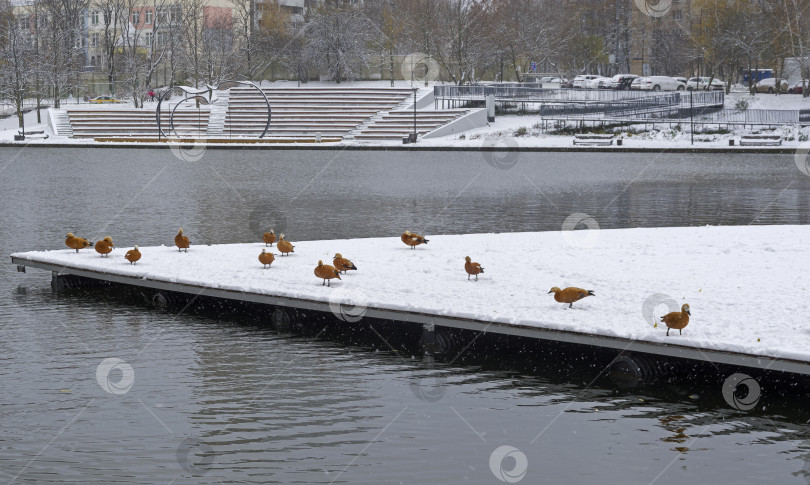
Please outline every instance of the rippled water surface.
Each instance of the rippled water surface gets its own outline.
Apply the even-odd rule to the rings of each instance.
[[[561,378],[557,372],[498,364],[498,360],[433,363],[370,343],[357,345],[313,336],[278,334],[255,320],[173,309],[166,312],[92,295],[52,294],[49,273],[32,269],[22,275],[6,263],[0,271],[0,483],[503,483],[525,455],[526,473],[522,483],[810,483],[810,427],[797,415],[749,414],[719,406],[701,406],[699,396],[616,392],[591,375]],[[298,240],[398,235],[406,227],[426,234],[558,230],[570,213],[590,214],[602,228],[810,223],[810,178],[798,169],[793,156],[525,153],[512,160],[487,160],[478,153],[208,150],[197,163],[179,161],[169,150],[0,149],[0,244],[4,256],[19,250],[60,248],[67,230],[96,239],[109,235],[121,245],[169,244],[180,226],[198,243],[246,242],[270,226]],[[96,379],[100,362],[120,358],[107,379]],[[112,388],[130,369],[133,380],[130,388]]]

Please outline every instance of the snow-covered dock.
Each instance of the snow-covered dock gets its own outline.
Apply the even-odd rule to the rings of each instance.
[[[619,350],[810,375],[810,296],[810,256],[810,226],[748,226],[606,230],[429,236],[429,244],[410,250],[398,237],[323,241],[294,241],[295,253],[285,258],[277,254],[271,269],[263,270],[257,258],[264,243],[194,246],[194,230],[186,231],[193,243],[189,253],[180,253],[174,246],[141,247],[142,260],[133,267],[122,257],[131,246],[120,240],[109,258],[101,258],[93,249],[77,252],[67,249],[12,254],[13,264],[147,288],[329,312],[344,307],[354,315],[587,345]],[[337,252],[353,260],[359,269],[324,287],[312,272],[320,259],[329,265]],[[682,303],[690,303],[693,317],[681,336],[653,323],[661,314],[678,309]],[[552,287],[580,286],[597,294],[574,304],[573,309],[554,301],[547,291]],[[468,281],[463,259],[469,255],[486,269],[478,281]]]

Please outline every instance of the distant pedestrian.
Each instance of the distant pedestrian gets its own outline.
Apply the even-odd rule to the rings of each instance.
[[[148,95],[149,96],[151,101],[154,102],[155,100],[155,92],[153,90],[149,90]]]

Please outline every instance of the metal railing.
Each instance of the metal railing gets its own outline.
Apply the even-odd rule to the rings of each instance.
[[[689,103],[689,95],[683,91],[674,92],[638,91],[600,89],[545,89],[534,87],[527,87],[515,83],[510,84],[461,86],[434,86],[434,97],[437,99],[485,101],[486,96],[493,95],[497,101],[502,102],[516,101],[541,103],[556,102],[581,103],[599,103],[623,101],[634,99],[643,99],[657,96],[668,95],[679,96],[682,102]],[[724,101],[724,92],[720,91],[706,92],[691,92],[695,103],[704,104],[722,105]]]

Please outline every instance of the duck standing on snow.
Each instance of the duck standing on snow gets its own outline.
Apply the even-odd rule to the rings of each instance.
[[[326,286],[331,286],[331,282],[330,280],[334,278],[341,279],[339,271],[335,267],[327,265],[324,265],[322,261],[319,261],[318,266],[315,268],[314,273],[317,277],[324,280],[322,286],[328,283],[330,283]]]
[[[67,233],[65,243],[70,249],[75,249],[78,254],[80,248],[81,249],[94,246],[88,240],[80,237],[76,237],[73,233]]]
[[[141,259],[141,254],[137,245],[136,246],[135,244],[134,249],[128,251],[125,255],[125,259],[126,259],[132,264],[134,264]]]
[[[265,244],[270,246],[271,248],[276,239],[276,237],[273,229],[272,229],[268,232],[264,233],[262,239]]]
[[[294,245],[289,242],[290,241],[285,240],[285,235],[281,234],[278,241],[277,245],[277,249],[284,255],[288,255],[294,251]]]
[[[553,287],[548,293],[554,293],[554,298],[557,302],[569,304],[569,308],[572,308],[573,303],[589,296],[595,296],[593,290],[587,290],[575,287],[569,287],[561,290],[559,287]]]
[[[267,253],[265,249],[262,249],[262,251],[258,258],[260,262],[263,266],[263,269],[267,269],[274,261],[274,255],[271,253]]]
[[[94,246],[95,250],[103,257],[108,257],[109,253],[113,250],[114,246],[112,238],[108,236],[103,239],[96,242]]]
[[[340,272],[347,273],[348,270],[357,270],[357,267],[349,260],[343,257],[340,253],[336,253],[333,260],[333,264],[336,269]]]
[[[190,241],[188,237],[182,234],[184,229],[180,228],[178,233],[175,237],[175,244],[178,248],[178,251],[182,251],[184,248],[187,253],[190,246]]]
[[[472,262],[470,257],[466,255],[465,260],[465,270],[468,275],[468,281],[471,275],[476,275],[476,282],[478,279],[478,274],[484,273],[484,268],[482,268],[480,264],[476,262]]]
[[[422,236],[411,232],[406,230],[401,236],[401,239],[403,243],[409,246],[413,249],[417,246],[423,244],[427,244],[429,241]]]
[[[679,334],[682,335],[682,329],[686,327],[689,323],[691,312],[689,304],[684,304],[682,307],[680,312],[672,312],[660,317],[662,322],[668,327],[667,336],[669,336],[669,329],[675,329],[679,330]]]

